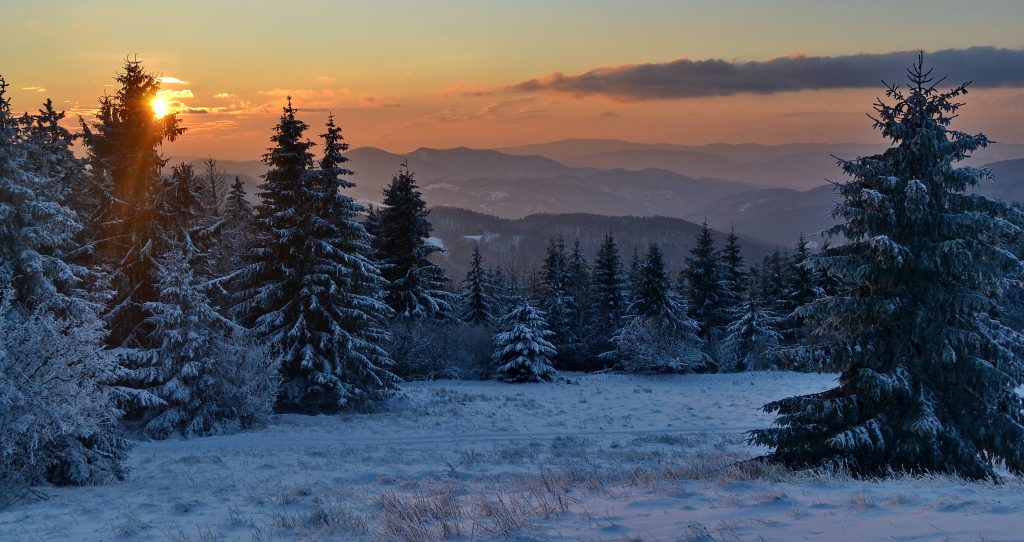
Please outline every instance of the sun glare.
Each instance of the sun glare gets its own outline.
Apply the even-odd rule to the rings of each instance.
[[[160,96],[156,96],[151,101],[151,106],[155,117],[159,119],[165,117],[169,112],[169,104],[166,99]]]

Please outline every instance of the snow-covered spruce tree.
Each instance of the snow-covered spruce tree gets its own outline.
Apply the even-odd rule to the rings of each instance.
[[[318,413],[365,406],[378,400],[396,385],[396,378],[388,369],[391,363],[384,346],[389,338],[381,323],[390,318],[390,310],[382,301],[384,282],[371,258],[370,238],[357,219],[360,207],[340,190],[354,185],[343,177],[351,173],[344,168],[346,147],[339,129],[330,118],[324,138],[324,153],[319,169],[313,169],[312,143],[301,138],[308,126],[298,119],[289,99],[271,139],[275,144],[263,158],[269,169],[262,184],[256,222],[258,233],[248,263],[232,275],[239,285],[232,311],[279,352],[282,381],[277,408],[284,411]]]
[[[501,380],[515,383],[549,381],[557,374],[552,365],[552,361],[557,352],[555,346],[547,340],[552,334],[542,313],[527,302],[523,303],[502,318],[498,326],[499,331],[493,338],[494,347],[493,359],[496,377]]]
[[[245,188],[241,180],[236,176],[225,199],[224,208],[224,224],[221,232],[218,258],[222,261],[223,266],[230,270],[238,269],[243,263],[250,250],[254,239],[255,217],[254,209],[248,200]]]
[[[567,350],[571,350],[575,342],[574,329],[572,325],[572,316],[576,309],[569,287],[568,264],[569,264],[563,239],[559,237],[548,241],[546,256],[539,274],[539,290],[536,296],[536,301],[553,333],[551,341],[559,352],[557,362],[565,369]]]
[[[628,286],[617,246],[613,235],[609,232],[603,239],[598,251],[592,271],[592,302],[593,327],[592,334],[599,352],[606,352],[615,348],[612,339],[615,333],[621,328],[627,307],[627,290]]]
[[[1024,376],[1024,337],[993,318],[994,297],[1005,278],[1019,276],[1022,264],[1005,246],[1006,239],[1020,232],[1021,213],[1006,204],[966,192],[990,175],[987,170],[952,166],[989,142],[984,135],[970,135],[950,128],[967,86],[940,92],[921,59],[909,70],[909,87],[890,86],[885,93],[892,103],[876,102],[875,125],[892,144],[884,153],[840,163],[851,179],[837,188],[842,198],[833,215],[843,222],[830,231],[848,240],[811,261],[832,271],[845,285],[839,294],[815,301],[800,311],[824,333],[836,339],[831,350],[842,370],[838,387],[823,393],[789,398],[766,405],[765,410],[780,414],[775,427],[751,432],[751,441],[772,448],[769,458],[793,467],[843,467],[858,475],[884,474],[891,470],[954,473],[971,478],[994,478],[997,463],[1017,474],[1024,470],[1024,399],[1017,392]]]
[[[699,336],[706,341],[715,341],[721,328],[728,320],[723,307],[724,295],[721,279],[721,266],[711,230],[705,221],[696,237],[696,243],[686,260],[686,266],[679,276],[679,291],[688,296],[690,315],[699,326]]]
[[[13,289],[13,303],[20,309],[28,311],[39,309],[57,314],[78,313],[89,309],[76,293],[85,270],[65,260],[65,254],[73,248],[74,237],[81,228],[77,214],[65,204],[67,187],[62,184],[66,177],[77,175],[71,168],[81,168],[81,164],[66,155],[68,139],[51,141],[39,131],[48,128],[35,123],[47,121],[43,116],[26,116],[20,121],[12,115],[9,100],[6,96],[6,82],[0,77],[0,286]]]
[[[146,304],[154,347],[137,353],[137,378],[164,403],[151,409],[143,422],[143,430],[151,437],[162,439],[178,433],[186,438],[226,433],[265,423],[273,408],[280,379],[269,349],[249,335],[247,331],[221,316],[211,303],[189,263],[191,259],[187,243],[180,243],[181,250],[174,251],[158,261],[157,284],[160,294],[158,300]]]
[[[102,96],[96,122],[91,123],[81,120],[82,134],[99,206],[90,224],[94,257],[90,263],[107,269],[114,292],[104,316],[109,328],[108,345],[115,347],[139,347],[149,332],[140,325],[147,319],[142,304],[156,299],[153,269],[159,254],[153,245],[159,242],[159,233],[153,225],[151,203],[160,183],[160,173],[166,162],[157,149],[165,141],[173,141],[184,132],[175,113],[156,119],[150,104],[160,87],[158,78],[145,70],[139,60],[126,60],[123,72],[118,74],[116,80],[120,87],[113,96]]]
[[[720,280],[722,293],[722,303],[723,314],[735,314],[735,310],[745,300],[747,280],[747,273],[744,269],[744,262],[738,237],[733,227],[727,237],[726,243],[721,252]]]
[[[13,495],[12,486],[35,485],[45,481],[60,485],[92,485],[123,478],[129,472],[125,462],[132,445],[123,437],[119,422],[121,412],[115,404],[114,390],[105,384],[113,379],[118,368],[112,356],[103,348],[104,328],[100,319],[73,319],[58,317],[38,309],[28,311],[12,306],[13,291],[8,289],[1,294],[0,307],[0,495]]]
[[[442,248],[428,241],[433,228],[428,220],[429,213],[412,173],[404,163],[400,170],[393,178],[391,183],[384,191],[383,205],[374,218],[373,232],[376,237],[377,256],[383,276],[387,281],[387,291],[386,300],[397,320],[420,320],[445,319],[453,316],[454,295],[447,290],[449,281],[442,269],[429,258],[433,253],[443,252]]]
[[[776,366],[777,352],[780,347],[782,339],[780,328],[786,320],[774,313],[755,297],[741,303],[735,312],[736,316],[726,329],[726,336],[724,342],[724,354],[720,369],[724,371],[766,370]]]
[[[484,270],[478,244],[476,245],[472,254],[470,267],[462,283],[460,292],[461,318],[463,322],[472,325],[488,325],[494,321],[493,287],[491,283],[489,274]]]
[[[582,252],[578,238],[576,239],[567,260],[566,275],[566,288],[571,300],[569,307],[569,334],[574,341],[564,349],[564,365],[574,370],[595,370],[593,361],[603,350],[595,350],[596,343],[592,328],[591,297],[591,268]]]
[[[626,313],[625,324],[617,331],[612,340],[616,346],[615,350],[602,355],[605,359],[616,360],[620,368],[629,373],[681,373],[707,369],[715,364],[702,350],[704,344],[697,334],[700,326],[687,315],[685,302],[678,299],[672,289],[660,249],[652,243],[643,263],[638,271],[637,290]]]

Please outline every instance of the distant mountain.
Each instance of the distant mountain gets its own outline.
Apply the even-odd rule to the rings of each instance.
[[[611,231],[615,236],[627,267],[635,249],[645,253],[650,243],[657,243],[663,249],[667,264],[673,276],[680,270],[700,228],[698,224],[680,219],[661,217],[604,216],[589,214],[539,214],[511,220],[458,208],[434,207],[429,217],[434,229],[434,234],[448,251],[438,258],[453,280],[460,281],[465,274],[474,245],[479,244],[486,266],[514,267],[521,274],[541,265],[548,240],[561,234],[570,249],[575,240],[579,240],[581,248],[588,260],[592,262],[603,236]],[[758,260],[779,247],[757,239],[740,235],[743,252],[748,261]],[[720,244],[724,240],[724,234],[719,233],[715,236]]]
[[[993,180],[982,184],[978,189],[978,193],[1008,201],[1024,202],[1024,159],[1013,159],[985,165],[992,170]]]
[[[827,180],[841,181],[843,176],[833,156],[850,159],[879,152],[886,148],[884,144],[841,143],[837,144],[813,143],[798,143],[774,145],[748,144],[714,144],[695,146],[664,144],[644,144],[617,140],[571,139],[548,143],[498,149],[509,154],[526,154],[546,156],[571,166],[636,170],[651,168],[663,169],[691,177],[709,177],[739,181],[766,188],[780,187],[804,190],[823,184]],[[975,165],[998,160],[1024,157],[1024,144],[996,144],[979,151],[967,163]]]
[[[833,205],[832,185],[823,185],[807,191],[778,188],[745,192],[726,197],[712,203],[686,218],[696,222],[707,219],[709,225],[716,229],[725,231],[734,226],[736,231],[754,234],[759,238],[787,247],[794,246],[801,232],[811,242],[819,245],[825,239],[818,234],[835,223],[829,215]]]
[[[514,156],[495,151],[460,148],[443,150],[419,149],[406,156],[369,147],[354,149],[348,153],[350,161],[345,165],[356,172],[352,177],[357,186],[348,193],[359,199],[372,202],[380,201],[382,191],[405,159],[414,172],[429,204],[461,207],[507,218],[520,218],[530,214],[578,212],[615,215],[651,215],[682,216],[722,197],[751,189],[748,184],[715,179],[696,179],[653,168],[635,171],[621,169],[609,170],[570,167],[540,156]],[[267,170],[261,162],[224,162],[220,165],[232,175],[238,170],[259,175]],[[247,175],[243,178],[250,193],[254,192],[257,179]],[[176,161],[190,160],[200,168],[201,159],[182,157]]]

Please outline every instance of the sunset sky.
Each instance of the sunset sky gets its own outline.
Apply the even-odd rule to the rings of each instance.
[[[88,115],[128,54],[137,55],[149,69],[164,76],[168,100],[181,111],[189,132],[166,151],[182,155],[213,155],[227,159],[256,159],[267,145],[271,127],[288,94],[314,129],[332,109],[353,146],[377,146],[400,153],[420,147],[496,147],[579,137],[694,144],[717,142],[878,141],[864,114],[882,91],[878,79],[903,81],[897,66],[912,62],[913,56],[877,57],[889,52],[958,50],[936,58],[954,80],[976,79],[960,126],[1008,142],[1024,142],[1024,5],[1019,0],[983,1],[633,1],[365,1],[226,2],[2,1],[0,72],[9,81],[15,110],[33,109],[48,95],[69,112]],[[852,65],[858,73],[841,81]]]

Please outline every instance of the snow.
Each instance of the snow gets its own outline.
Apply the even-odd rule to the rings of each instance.
[[[426,243],[440,248],[444,250],[448,250],[445,245],[443,239],[435,236],[430,236],[425,239]]]
[[[381,412],[338,416],[279,415],[265,430],[225,436],[142,443],[132,452],[130,478],[112,485],[78,488],[38,488],[49,500],[23,501],[0,512],[0,540],[441,540],[430,531],[443,523],[469,541],[502,538],[506,534],[518,540],[934,540],[1018,540],[1024,492],[1016,479],[1000,485],[972,483],[938,476],[865,481],[748,467],[721,470],[722,466],[759,452],[744,443],[743,431],[768,425],[772,418],[758,409],[765,401],[827,389],[834,384],[834,375],[765,372],[734,374],[653,376],[563,374],[559,381],[543,384],[442,381],[407,383]],[[430,519],[413,533],[395,510]],[[446,518],[445,511],[460,510],[456,519]]]

